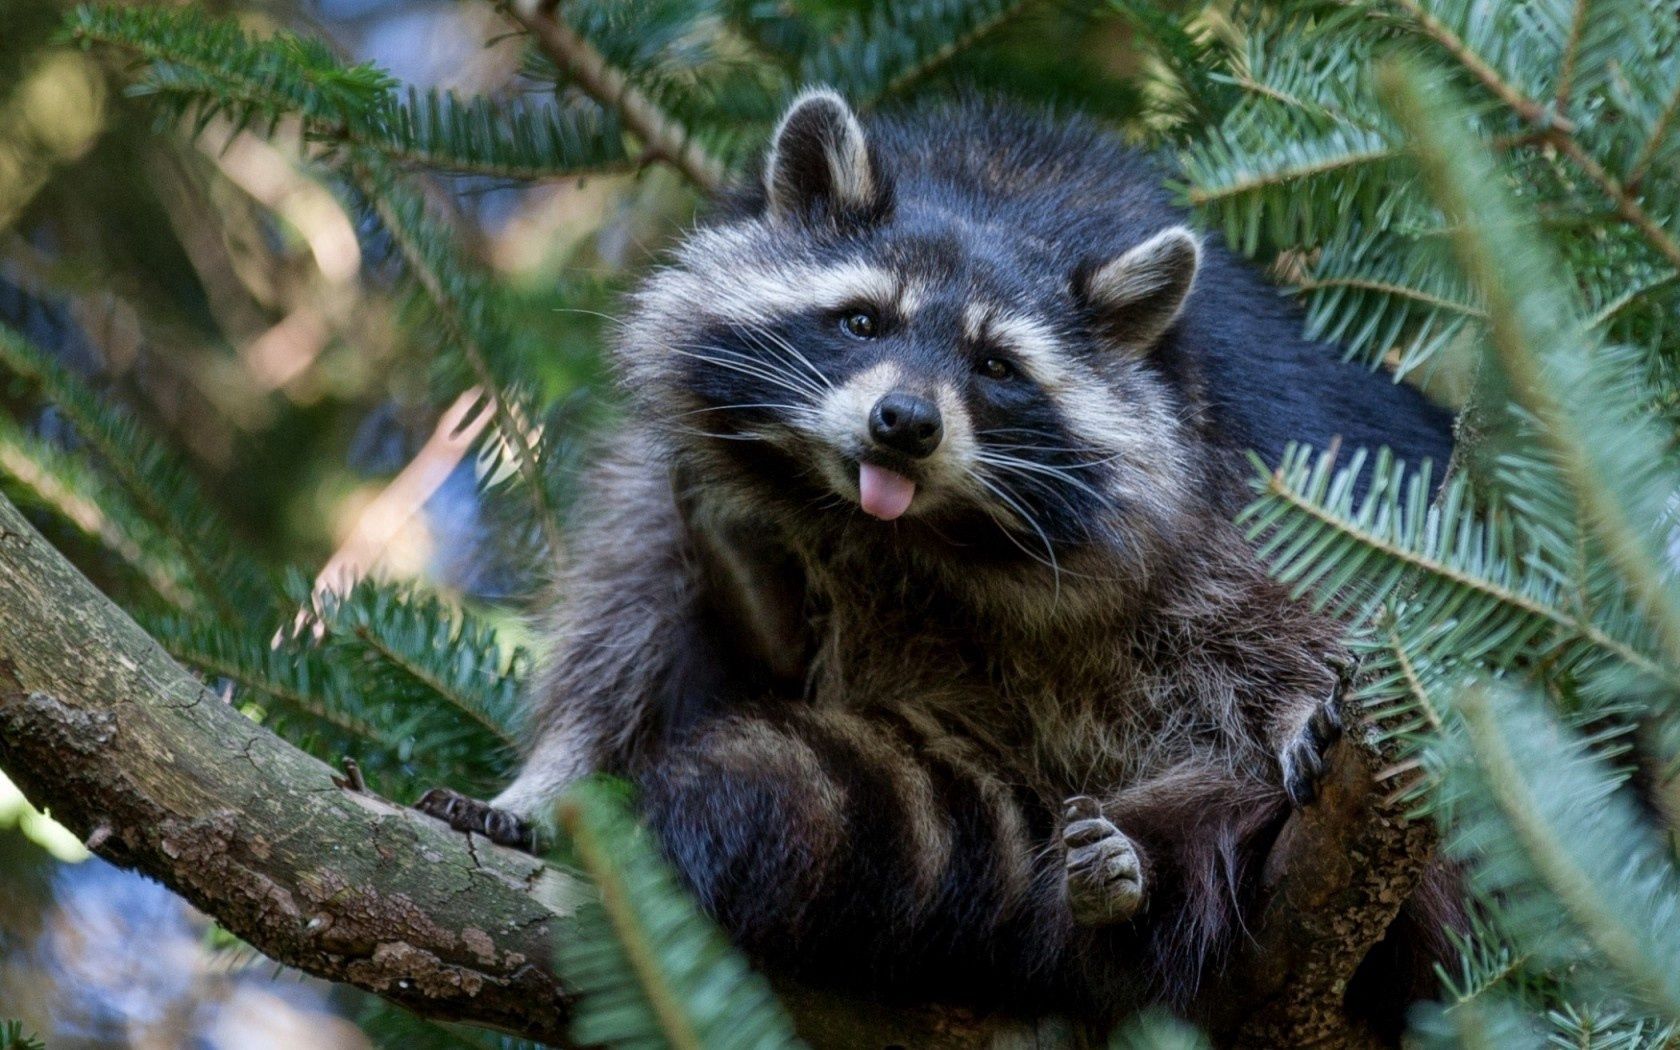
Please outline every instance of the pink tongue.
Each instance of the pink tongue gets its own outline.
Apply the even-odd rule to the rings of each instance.
[[[867,513],[883,521],[891,521],[903,515],[910,505],[915,493],[915,482],[893,471],[868,463],[862,463],[860,467],[859,482],[862,509]]]

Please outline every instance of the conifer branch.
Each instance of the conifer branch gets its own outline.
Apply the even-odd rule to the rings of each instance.
[[[1284,90],[1274,85],[1263,83],[1247,73],[1234,73],[1226,78],[1234,85],[1251,94],[1280,104],[1294,110],[1307,114],[1327,117],[1344,122],[1349,119],[1337,109]]]
[[[1185,198],[1195,207],[1205,207],[1270,188],[1287,185],[1308,178],[1395,159],[1401,152],[1388,144],[1328,156],[1306,158],[1299,164],[1264,167],[1238,178],[1216,184],[1199,183],[1189,188]]]
[[[68,371],[5,324],[0,324],[0,368],[30,382],[72,423],[157,535],[170,538],[172,550],[182,561],[196,585],[195,590],[225,621],[236,622],[261,607],[247,604],[257,592],[258,569],[238,552],[224,525],[185,465],[163,450],[127,413],[103,401]]]
[[[1641,476],[1662,462],[1662,439],[1637,417],[1637,407],[1625,402],[1593,369],[1578,341],[1584,326],[1572,313],[1546,249],[1527,240],[1519,220],[1498,192],[1488,156],[1440,114],[1446,111],[1394,65],[1383,71],[1383,81],[1397,116],[1419,145],[1418,160],[1440,206],[1454,220],[1453,241],[1463,269],[1488,301],[1492,357],[1514,400],[1540,422],[1539,433],[1568,482],[1584,523],[1597,535],[1657,634],[1670,661],[1680,664],[1680,597],[1670,585],[1656,532],[1675,488],[1672,476]],[[1607,415],[1615,419],[1616,434],[1596,430]]]
[[[399,209],[396,197],[400,191],[386,179],[378,178],[368,165],[357,163],[350,169],[406,262],[408,271],[436,308],[437,315],[491,404],[496,426],[512,456],[518,476],[529,495],[550,550],[561,551],[560,514],[538,458],[541,439],[528,415],[510,400],[509,387],[492,367],[488,353],[467,321],[468,304],[461,302],[415,228],[424,204],[410,200],[408,209]]]
[[[1491,579],[1473,574],[1447,561],[1432,557],[1394,541],[1390,537],[1332,512],[1307,497],[1290,479],[1284,468],[1267,473],[1263,494],[1280,502],[1292,512],[1385,559],[1501,604],[1521,615],[1551,623],[1568,635],[1616,657],[1631,668],[1680,688],[1680,673],[1666,666],[1663,662],[1611,635],[1579,615],[1531,597]]]
[[[1534,765],[1524,763],[1512,749],[1511,703],[1498,712],[1487,688],[1472,688],[1460,696],[1458,704],[1475,757],[1492,800],[1528,860],[1585,937],[1629,983],[1628,991],[1680,1019],[1680,975],[1668,967],[1676,953],[1669,947],[1666,960],[1652,953],[1653,939],[1662,940],[1668,928],[1634,925],[1642,919],[1672,912],[1675,887],[1671,871],[1665,879],[1660,862],[1641,855],[1636,843],[1617,842],[1628,848],[1629,858],[1599,856],[1600,867],[1616,869],[1620,878],[1606,880],[1604,871],[1590,871],[1576,859],[1584,854],[1582,843],[1564,838],[1573,829],[1534,792]],[[1657,898],[1646,911],[1645,895]],[[1577,810],[1576,819],[1592,817]],[[1609,895],[1628,894],[1613,902]]]
[[[709,194],[719,192],[728,177],[728,171],[683,124],[637,87],[626,73],[611,64],[604,55],[560,16],[558,0],[519,0],[504,6],[510,17],[534,37],[545,54],[572,77],[587,94],[610,111],[617,113],[626,127],[637,136],[651,154],[677,168],[702,191]]]
[[[1590,0],[1574,0],[1569,32],[1557,77],[1554,106],[1554,112],[1561,113],[1566,109],[1570,100],[1576,66],[1582,41],[1582,36],[1588,15]]]
[[[1589,328],[1599,328],[1607,323],[1628,306],[1640,300],[1647,294],[1680,278],[1680,270],[1671,269],[1657,274],[1644,281],[1631,285],[1596,310],[1588,320]]]
[[[1628,170],[1626,185],[1631,188],[1640,185],[1657,153],[1660,149],[1680,112],[1680,78],[1676,78],[1675,86],[1649,132],[1640,152]]]
[[[209,675],[224,678],[260,698],[268,698],[282,708],[324,724],[371,747],[383,749],[390,743],[389,736],[364,719],[326,705],[314,695],[288,686],[269,676],[262,675],[240,662],[191,643],[184,637],[166,639],[166,647],[174,658]]]
[[[1021,15],[1039,0],[1009,0],[961,34],[894,75],[876,94],[856,101],[859,108],[871,108],[884,99],[903,92],[918,81],[928,76],[963,52],[970,49]]]
[[[631,887],[627,885],[623,874],[606,853],[606,848],[574,802],[562,806],[559,818],[584,867],[597,878],[601,909],[611,925],[624,957],[637,978],[656,1021],[658,1034],[670,1043],[673,1050],[705,1050],[704,1044],[668,983],[657,954],[635,912]]]
[[[807,48],[799,63],[798,76],[803,83],[827,85],[846,94],[859,109],[871,109],[893,95],[907,91],[963,53],[969,51],[1035,6],[1041,0],[889,0],[862,9],[828,39]]]
[[[1635,227],[1655,249],[1676,267],[1680,267],[1680,242],[1647,211],[1634,192],[1608,172],[1598,160],[1589,154],[1575,137],[1560,129],[1554,129],[1547,134],[1546,139],[1572,160],[1611,201],[1620,217]]]
[[[0,416],[0,475],[8,476],[70,523],[128,564],[165,603],[182,612],[198,607],[200,601],[182,582],[176,567],[163,563],[151,534],[141,538],[142,524],[139,520],[124,521],[126,515],[116,510],[120,497],[99,481],[83,463],[21,433],[9,420]]]
[[[1480,917],[1471,913],[1468,932],[1450,934],[1460,955],[1460,972],[1456,979],[1438,966],[1445,988],[1452,1001],[1449,1009],[1467,1006],[1487,997],[1490,992],[1521,971],[1533,956],[1531,952],[1515,950]]]
[[[1434,42],[1477,81],[1528,124],[1541,131],[1573,132],[1574,124],[1547,106],[1530,98],[1509,82],[1453,30],[1429,11],[1417,0],[1388,0],[1407,14],[1425,36]],[[1364,0],[1344,0],[1361,4]]]
[[[192,120],[199,131],[216,112],[228,115],[236,129],[254,123],[273,129],[284,117],[299,120],[305,139],[331,151],[357,147],[404,166],[424,166],[466,174],[535,180],[621,171],[633,166],[613,121],[549,106],[528,106],[519,100],[500,106],[480,97],[464,102],[445,92],[408,90],[406,103],[399,100],[396,81],[368,64],[344,66],[319,42],[285,33],[263,42],[250,40],[236,23],[212,19],[190,9],[120,8],[86,5],[75,10],[67,25],[67,38],[84,45],[101,44],[138,56],[151,64],[139,77],[139,87],[161,108]]]
[[[1403,710],[1414,717],[1413,724],[1391,725],[1393,710],[1371,704],[1371,696],[1375,693],[1375,703],[1380,704],[1386,699],[1381,689],[1368,684],[1366,690],[1368,716],[1391,735],[1406,735],[1415,728],[1426,728],[1431,734],[1440,734],[1446,725],[1443,706],[1425,682],[1416,657],[1411,653],[1399,629],[1398,620],[1391,606],[1387,606],[1377,623],[1385,654],[1399,672]],[[1375,677],[1375,668],[1366,667],[1367,674]],[[1422,720],[1422,726],[1414,725],[1419,716]]]
[[[396,668],[449,703],[454,708],[482,728],[510,752],[518,751],[519,742],[507,727],[488,716],[480,703],[459,691],[450,683],[387,642],[378,632],[365,625],[358,624],[353,629],[355,636],[372,651]]]
[[[1617,179],[1581,145],[1575,125],[1554,108],[1531,99],[1502,76],[1449,27],[1429,12],[1417,0],[1388,0],[1407,13],[1422,32],[1449,55],[1496,98],[1536,130],[1544,140],[1566,155],[1609,199],[1622,219],[1635,227],[1655,249],[1672,264],[1680,268],[1680,242],[1647,211],[1629,185]],[[1357,3],[1363,0],[1342,0]]]
[[[1289,282],[1300,292],[1305,293],[1340,288],[1355,289],[1412,301],[1427,307],[1485,321],[1486,312],[1479,307],[1430,293],[1421,289],[1399,283],[1352,276],[1338,276],[1316,277],[1308,275]]]

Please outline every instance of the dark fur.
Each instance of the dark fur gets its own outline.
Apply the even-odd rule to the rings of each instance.
[[[1302,338],[1300,316],[1247,266],[1210,242],[1183,311],[1151,346],[1128,346],[1128,335],[1172,316],[1105,305],[1092,283],[1105,263],[1182,220],[1151,166],[1094,125],[972,105],[877,120],[867,125],[867,168],[822,163],[850,132],[841,109],[807,111],[790,125],[772,184],[721,203],[705,230],[743,230],[812,273],[857,259],[916,280],[913,318],[881,305],[886,335],[866,344],[846,341],[828,308],[781,313],[750,323],[710,315],[711,295],[742,263],[704,257],[700,232],[635,300],[619,355],[634,413],[590,484],[532,720],[536,743],[524,774],[497,804],[530,815],[572,778],[600,769],[634,778],[647,816],[700,901],[749,949],[782,967],[880,990],[1104,1017],[1155,1000],[1194,1014],[1240,929],[1259,863],[1287,812],[1285,753],[1307,799],[1313,764],[1332,735],[1320,710],[1336,688],[1339,629],[1286,599],[1229,522],[1246,497],[1246,449],[1275,462],[1288,441],[1390,446],[1410,462],[1449,455],[1449,418],[1413,392]],[[772,407],[798,396],[762,377],[796,370],[780,339],[837,386],[885,362],[909,384],[944,388],[980,437],[1038,465],[1011,482],[1037,533],[975,496],[952,496],[891,524],[867,519],[833,481],[856,464]],[[1070,796],[1090,796],[1136,849],[1147,893],[1141,912],[1111,926],[1080,925],[1070,912],[1062,813]],[[1091,440],[1091,382],[1054,397],[1033,381],[987,384],[971,363],[994,351],[964,333],[963,309],[983,300],[1029,315],[1053,336],[1059,357],[1093,378],[1112,432]]]

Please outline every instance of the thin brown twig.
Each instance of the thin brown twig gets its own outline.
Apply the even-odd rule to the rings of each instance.
[[[1634,193],[1612,175],[1583,148],[1575,136],[1576,125],[1554,110],[1528,97],[1508,82],[1465,43],[1452,29],[1428,12],[1415,0],[1392,0],[1409,15],[1424,34],[1445,50],[1472,76],[1522,119],[1534,126],[1546,142],[1568,157],[1611,201],[1620,217],[1638,230],[1655,249],[1676,266],[1680,266],[1680,243],[1643,207]]]
[[[1568,134],[1575,130],[1573,123],[1547,107],[1529,98],[1509,83],[1448,26],[1425,9],[1415,0],[1392,0],[1395,4],[1407,13],[1427,36],[1446,51],[1478,81],[1525,121],[1539,128],[1560,130]]]
[[[1554,109],[1559,114],[1568,106],[1573,85],[1573,80],[1590,0],[1575,0],[1570,29],[1557,80]]]
[[[485,349],[459,319],[465,311],[434,269],[392,205],[383,195],[371,191],[377,185],[367,169],[358,164],[350,168],[357,183],[369,189],[368,197],[417,283],[436,307],[441,320],[448,328],[492,407],[498,429],[508,448],[518,476],[529,490],[540,516],[540,524],[551,550],[561,550],[558,516],[547,489],[538,455],[539,431],[499,385]]]
[[[1640,203],[1636,194],[1612,175],[1580,145],[1572,135],[1555,130],[1548,138],[1554,146],[1571,159],[1610,199],[1620,217],[1638,229],[1648,242],[1673,265],[1680,267],[1680,244]]]
[[[612,65],[598,49],[561,18],[555,0],[534,3],[512,3],[506,9],[509,17],[531,34],[548,57],[569,74],[588,95],[607,108],[618,113],[625,126],[638,136],[649,151],[674,166],[704,192],[715,193],[723,187],[727,178],[727,167],[704,147],[683,124],[633,84],[625,72]]]

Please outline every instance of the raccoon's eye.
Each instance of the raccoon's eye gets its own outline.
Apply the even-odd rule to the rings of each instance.
[[[1014,365],[1005,359],[994,357],[989,357],[982,362],[980,370],[985,377],[994,380],[1001,381],[1013,378],[1017,373]]]
[[[843,315],[840,322],[841,328],[846,334],[859,339],[873,339],[878,335],[879,327],[878,319],[873,312],[859,309],[851,311]]]

